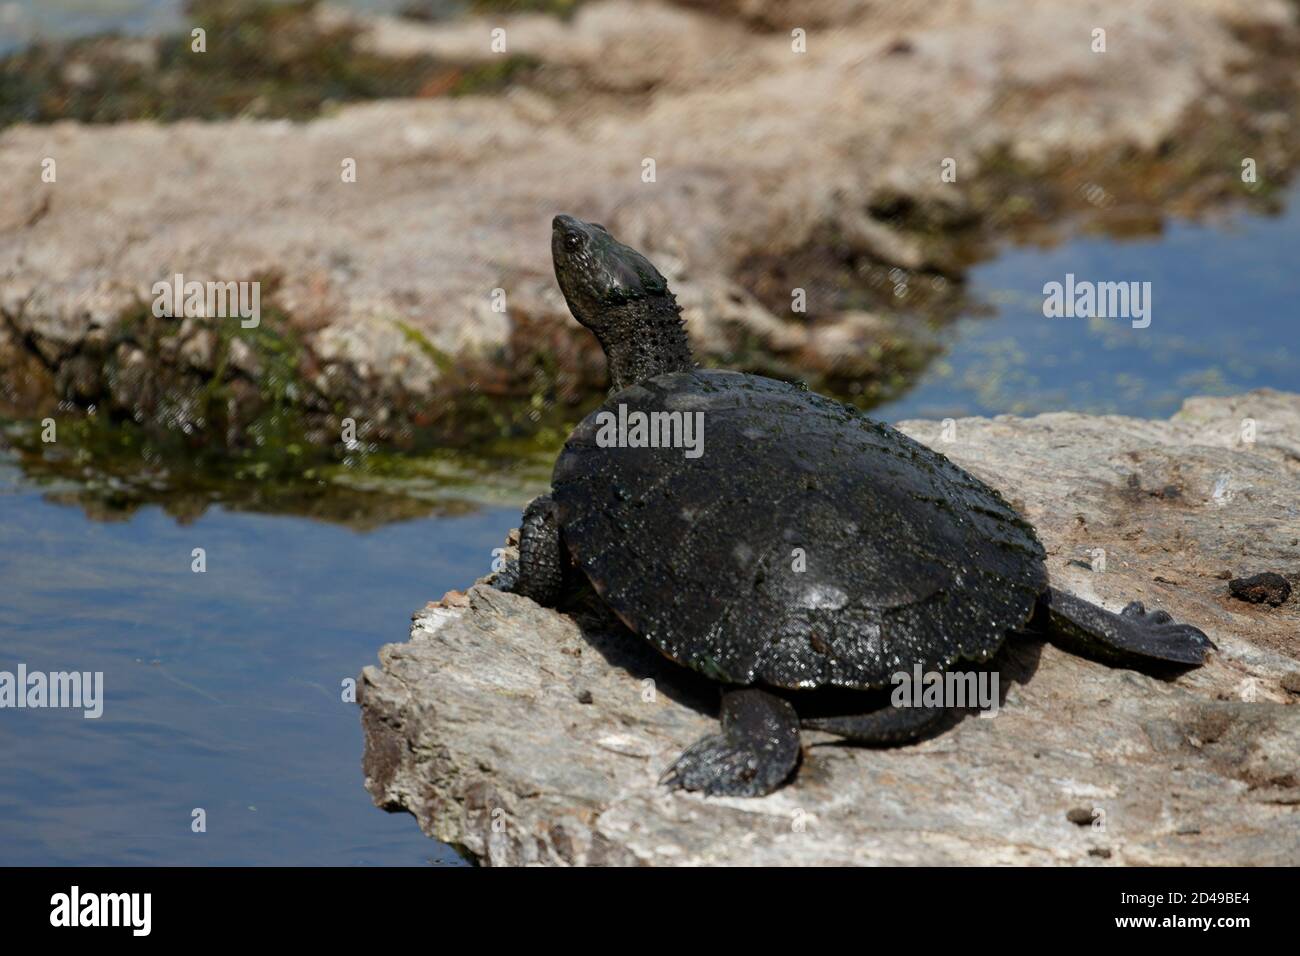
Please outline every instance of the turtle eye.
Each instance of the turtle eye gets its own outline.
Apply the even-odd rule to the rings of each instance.
[[[565,248],[570,251],[578,251],[585,243],[585,237],[578,233],[572,232],[565,234],[563,241]]]

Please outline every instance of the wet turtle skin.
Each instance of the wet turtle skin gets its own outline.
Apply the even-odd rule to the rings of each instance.
[[[666,373],[619,391],[577,427],[556,462],[552,492],[569,552],[602,598],[628,626],[675,661],[726,683],[787,688],[839,687],[865,689],[885,686],[900,669],[945,670],[958,660],[986,661],[1001,645],[1009,628],[1024,626],[1047,587],[1043,549],[1032,527],[994,490],[942,455],[841,403],[790,384],[736,372],[695,370]],[[620,403],[631,412],[703,412],[703,454],[689,459],[682,448],[599,447],[597,440],[599,411],[618,413]]]

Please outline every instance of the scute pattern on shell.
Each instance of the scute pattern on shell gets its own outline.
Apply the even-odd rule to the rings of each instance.
[[[627,624],[674,660],[723,681],[789,687],[880,687],[898,670],[946,668],[959,659],[985,660],[998,649],[1008,628],[1024,625],[1046,584],[1043,550],[1031,526],[992,489],[942,456],[852,408],[788,383],[739,373],[701,370],[663,375],[615,394],[576,428],[557,461],[552,483],[564,540],[599,594]],[[598,411],[618,412],[619,403],[630,411],[704,412],[704,454],[689,460],[680,448],[601,448],[596,443]],[[804,549],[805,570],[795,570],[795,548]]]

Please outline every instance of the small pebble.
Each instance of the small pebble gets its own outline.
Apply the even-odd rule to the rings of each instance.
[[[1266,603],[1275,607],[1285,602],[1291,593],[1291,586],[1283,576],[1274,572],[1265,572],[1249,577],[1229,580],[1229,590],[1232,596],[1238,599],[1252,603]]]
[[[440,601],[429,606],[452,607],[468,607],[470,603],[467,592],[459,590],[450,590],[444,594]]]
[[[593,701],[593,694],[588,690],[582,690],[577,695],[577,699],[580,704],[591,704]]]
[[[1079,826],[1091,826],[1094,820],[1093,812],[1090,808],[1076,807],[1069,810],[1066,815],[1067,819],[1072,823]]]

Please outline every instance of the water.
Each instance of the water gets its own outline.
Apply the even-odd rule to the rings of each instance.
[[[1161,236],[1147,240],[1077,239],[1051,249],[1012,249],[973,270],[969,278],[974,296],[997,307],[995,319],[965,318],[943,332],[947,354],[929,366],[908,394],[872,412],[890,421],[914,417],[937,418],[1006,413],[1025,414],[1064,410],[1167,418],[1191,394],[1227,395],[1258,387],[1300,389],[1300,348],[1295,333],[1300,315],[1300,189],[1293,189],[1283,215],[1272,218],[1233,212],[1214,224],[1171,223]],[[1151,326],[1139,329],[1124,319],[1044,318],[1044,283],[1063,282],[1068,272],[1078,280],[1151,282]]]
[[[368,533],[302,519],[213,510],[183,526],[154,507],[116,523],[89,522],[81,510],[52,503],[7,467],[0,470],[0,669],[103,671],[106,703],[99,720],[68,710],[7,710],[0,712],[0,731],[6,771],[0,783],[0,864],[413,864],[454,862],[455,853],[420,834],[412,818],[375,810],[361,784],[362,738],[356,706],[342,701],[342,682],[374,660],[380,644],[405,638],[412,609],[486,572],[491,552],[518,516],[513,509],[490,509],[467,516],[392,524]],[[193,809],[206,810],[207,833],[190,832]],[[192,549],[206,549],[207,572],[191,571]]]

